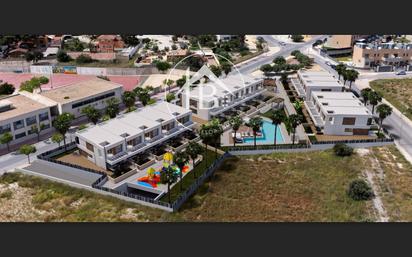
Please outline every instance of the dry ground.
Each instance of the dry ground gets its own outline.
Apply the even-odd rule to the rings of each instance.
[[[358,178],[365,178],[368,172],[376,188],[376,193],[381,201],[383,210],[390,221],[412,221],[412,165],[406,161],[394,146],[358,150],[352,157],[337,157],[330,151],[298,153],[278,153],[270,155],[252,156],[230,159],[223,164],[212,181],[207,183],[185,204],[180,212],[174,214],[123,202],[117,199],[73,188],[41,179],[17,174],[9,174],[0,178],[0,221],[213,221],[375,221],[382,220],[382,213],[374,206],[375,201],[354,201],[347,196],[346,191],[350,182]]]
[[[404,79],[383,79],[372,81],[370,83],[370,87],[376,91],[382,93],[385,99],[406,115],[410,119],[412,119],[412,78],[406,78]]]

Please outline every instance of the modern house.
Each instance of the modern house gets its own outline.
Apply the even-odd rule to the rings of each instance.
[[[411,65],[412,51],[412,44],[407,44],[399,43],[390,42],[386,43],[359,43],[355,44],[352,58],[354,67],[361,68],[373,68],[379,71],[391,71],[399,67],[405,67]]]
[[[372,113],[367,109],[353,93],[349,92],[325,92],[313,91],[309,100],[308,98],[304,103],[316,127],[317,127],[326,135],[368,135],[373,121]]]
[[[160,102],[117,117],[107,121],[77,132],[76,135],[76,142],[81,154],[97,165],[106,169],[111,168],[167,140],[177,136],[193,126],[191,111],[185,109],[179,106],[164,102]]]
[[[216,82],[210,81],[206,83],[195,85],[197,84],[191,84],[195,87],[181,94],[182,98],[182,105],[183,107],[192,111],[194,115],[204,120],[210,120],[216,116],[245,102],[255,98],[267,90],[263,86],[263,79],[250,77],[245,75],[239,76],[232,75],[219,80]]]
[[[23,95],[18,94],[3,98],[0,101],[0,135],[7,132],[11,133],[13,137],[11,144],[20,143],[33,138],[38,136],[33,129],[34,125],[38,130],[42,129],[41,134],[51,130],[51,115],[49,106],[42,104]],[[1,145],[2,148],[7,146]]]
[[[298,93],[299,97],[306,99],[310,99],[312,91],[331,92],[341,92],[344,90],[344,86],[337,80],[337,78],[328,72],[324,71],[316,71],[298,70],[296,78],[291,78],[292,85],[294,86]]]
[[[92,78],[92,79],[79,82],[65,86],[50,90],[32,94],[25,93],[25,95],[41,103],[55,106],[51,108],[52,113],[60,114],[64,112],[72,113],[76,118],[83,115],[81,112],[83,108],[89,105],[101,110],[105,108],[107,100],[111,98],[116,98],[120,100],[123,92],[123,88],[122,85],[102,79],[96,78]]]

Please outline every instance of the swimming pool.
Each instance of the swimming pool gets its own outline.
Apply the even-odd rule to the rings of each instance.
[[[262,131],[262,137],[257,137],[256,139],[256,143],[259,144],[272,144],[274,143],[274,139],[275,127],[271,122],[263,120]],[[279,143],[283,143],[284,139],[281,132],[280,126],[278,126],[277,129],[276,142]],[[254,142],[254,138],[252,137],[250,138],[245,138],[243,139],[244,143],[249,144],[253,144]]]

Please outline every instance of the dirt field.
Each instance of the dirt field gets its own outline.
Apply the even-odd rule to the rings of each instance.
[[[214,179],[200,188],[197,194],[190,199],[178,213],[170,214],[162,211],[128,203],[112,198],[37,178],[16,174],[10,174],[0,177],[0,221],[174,221],[330,221],[412,221],[412,165],[406,161],[394,146],[367,149],[360,149],[351,157],[337,157],[330,151],[285,154],[284,153],[228,159],[217,172]],[[359,177],[373,182],[377,197],[369,201],[354,201],[347,196],[347,189],[350,182]]]
[[[412,79],[408,78],[404,79],[384,79],[372,81],[370,83],[370,87],[376,91],[382,93],[385,99],[395,106],[399,110],[404,113],[410,119],[412,119]]]

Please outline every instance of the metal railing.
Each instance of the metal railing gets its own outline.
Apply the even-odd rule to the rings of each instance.
[[[225,151],[229,151],[227,152],[236,151],[244,151],[263,150],[280,150],[293,149],[297,149],[310,148],[310,144],[281,144],[277,145],[256,145],[256,147],[252,145],[231,146],[226,146],[220,147]]]
[[[314,145],[317,144],[333,144],[342,143],[346,144],[363,143],[377,143],[390,142],[394,142],[394,139],[392,138],[380,138],[382,139],[376,138],[378,139],[368,139],[350,140],[342,140],[324,141],[318,141],[312,142],[310,143]]]

